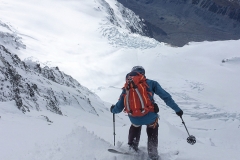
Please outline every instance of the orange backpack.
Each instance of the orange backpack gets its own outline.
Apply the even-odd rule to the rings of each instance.
[[[150,111],[150,112],[154,112],[154,106],[152,102],[149,97],[150,94],[151,96],[151,92],[148,92],[147,89],[149,87],[146,82],[146,77],[143,75],[137,72],[132,72],[128,74],[126,78],[126,82],[124,86],[124,88],[126,92],[124,99],[124,107],[125,105],[124,111],[130,115],[134,117],[144,116],[145,115]]]

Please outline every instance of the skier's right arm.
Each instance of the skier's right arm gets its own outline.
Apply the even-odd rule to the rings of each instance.
[[[118,113],[122,112],[122,111],[124,108],[124,98],[125,90],[123,90],[120,96],[118,101],[115,105],[111,107],[111,112],[114,113]]]

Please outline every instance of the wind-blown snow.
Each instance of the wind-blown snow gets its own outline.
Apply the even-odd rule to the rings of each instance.
[[[113,148],[113,128],[112,116],[108,108],[117,101],[124,83],[125,76],[134,65],[142,65],[146,70],[147,78],[157,80],[164,89],[168,91],[176,102],[184,111],[183,118],[191,134],[197,138],[197,143],[192,146],[185,141],[188,135],[181,121],[171,109],[165,105],[161,99],[155,96],[160,108],[159,137],[159,153],[163,160],[238,160],[240,147],[240,102],[239,98],[240,92],[240,60],[240,41],[226,41],[191,43],[181,48],[175,48],[146,37],[141,36],[140,23],[140,18],[114,0],[51,0],[26,0],[22,1],[14,0],[0,0],[0,44],[6,47],[10,53],[16,54],[31,67],[32,59],[43,66],[57,67],[62,71],[76,79],[80,84],[90,89],[106,102],[102,102],[98,97],[93,95],[90,103],[96,107],[96,114],[89,113],[77,105],[60,105],[63,115],[56,114],[47,110],[38,111],[34,109],[24,114],[18,109],[13,101],[0,102],[0,159],[9,160],[16,160],[20,159],[29,160],[54,160],[79,159],[84,160],[95,159],[99,160],[112,159],[132,159],[130,157],[108,153],[107,148]],[[116,138],[117,146],[126,150],[128,131],[130,123],[127,117],[122,113],[116,116]],[[53,89],[57,91],[63,88],[67,92],[77,94],[76,91],[52,82]],[[140,146],[146,152],[147,136],[143,127]],[[139,34],[129,33],[133,25]],[[175,157],[172,152],[180,151]],[[5,65],[0,60],[0,66]],[[123,9],[127,14],[123,15]]]

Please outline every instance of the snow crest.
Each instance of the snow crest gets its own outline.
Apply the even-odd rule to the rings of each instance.
[[[7,46],[12,46],[16,49],[20,49],[21,48],[25,49],[26,47],[21,40],[22,38],[17,35],[16,31],[14,31],[14,30],[11,26],[6,24],[1,21],[0,22],[0,44]]]

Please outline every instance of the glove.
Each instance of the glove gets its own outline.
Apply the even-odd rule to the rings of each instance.
[[[159,112],[159,108],[157,104],[155,102],[154,105],[154,112],[157,113]]]
[[[183,113],[183,111],[181,110],[175,113],[177,114],[177,115],[181,117],[182,117]]]
[[[114,105],[112,105],[110,109],[111,114],[112,113],[112,109],[116,106]]]

